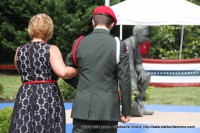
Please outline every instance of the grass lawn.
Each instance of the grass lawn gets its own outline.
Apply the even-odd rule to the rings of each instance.
[[[4,97],[8,98],[12,100],[15,96],[16,95],[19,88],[21,84],[21,78],[20,76],[16,74],[17,75],[12,75],[0,74],[0,84],[3,85],[4,89]]]
[[[164,88],[160,88],[154,87],[154,88],[150,93],[150,98],[147,102],[146,100],[146,104],[156,104],[175,105],[187,105],[196,106],[200,106],[200,99],[199,101],[200,95],[200,87],[182,87]],[[0,84],[2,84],[4,88],[4,96],[8,97],[6,98],[14,98],[21,84],[21,79],[19,75],[12,75],[0,74]]]
[[[6,74],[0,74],[0,84],[3,85],[4,89],[4,97],[8,98],[12,100],[16,95],[20,86],[22,85],[21,80],[21,79],[20,75],[16,74],[10,74],[12,75]]]
[[[160,104],[177,105],[187,105],[196,106],[200,106],[200,87],[175,87],[173,88],[156,88],[150,93],[150,97],[149,101],[145,102],[148,104]]]

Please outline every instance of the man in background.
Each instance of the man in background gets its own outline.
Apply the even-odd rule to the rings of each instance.
[[[144,42],[146,43],[140,44],[139,43],[139,47],[142,58],[149,58],[150,44],[149,40],[148,39]]]

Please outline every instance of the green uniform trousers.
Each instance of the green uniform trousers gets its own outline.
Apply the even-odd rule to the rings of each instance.
[[[74,118],[73,121],[73,128],[72,133],[117,133],[117,128],[118,122],[116,121],[92,121],[77,119]]]

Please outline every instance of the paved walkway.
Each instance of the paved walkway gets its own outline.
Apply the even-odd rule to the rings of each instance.
[[[146,105],[145,107],[148,109],[154,110],[155,112],[152,116],[136,117],[132,117],[130,122],[125,124],[119,123],[118,126],[118,133],[200,133],[200,106],[181,106],[161,105]],[[70,117],[72,105],[72,103],[65,103],[66,115],[66,129],[67,129],[66,133],[71,133],[72,129],[72,120]],[[11,107],[15,104],[11,103],[0,103],[0,109],[4,108],[6,106],[11,106]]]
[[[155,111],[155,114],[151,116],[136,117],[132,117],[130,122],[128,123],[134,123],[134,124],[138,123],[146,125],[156,125],[161,127],[162,126],[187,126],[187,128],[200,128],[200,113],[195,113],[189,112],[183,113],[185,112],[163,112]],[[70,118],[71,110],[67,110],[66,113],[66,122],[67,124],[71,124],[72,123],[72,119]],[[154,128],[153,126],[152,128]],[[148,129],[148,126],[147,127]]]
[[[179,106],[159,105],[146,105],[145,107],[148,109],[154,110],[154,114],[150,116],[136,117],[132,117],[130,122],[125,124],[119,123],[118,133],[200,133],[200,106]],[[71,133],[72,129],[72,120],[70,117],[71,111],[70,107],[72,106],[70,104],[66,112],[66,116],[67,132]]]

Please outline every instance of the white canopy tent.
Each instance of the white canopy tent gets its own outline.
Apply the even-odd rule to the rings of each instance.
[[[112,6],[111,7],[115,13],[118,21],[117,25],[134,25],[138,24],[149,25],[200,25],[200,6],[194,4],[185,0],[127,0],[125,1],[120,3]]]
[[[181,55],[182,48],[183,34],[184,25],[200,25],[200,6],[194,4],[185,0],[127,0],[118,4],[111,6],[118,20],[117,25],[120,25],[120,37],[122,40],[122,25],[138,25],[136,24],[149,25],[151,26],[156,25],[154,26],[163,25],[183,25],[181,39],[180,51],[180,55]],[[180,60],[180,56],[179,57]]]

